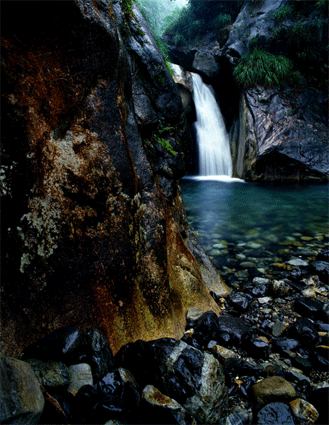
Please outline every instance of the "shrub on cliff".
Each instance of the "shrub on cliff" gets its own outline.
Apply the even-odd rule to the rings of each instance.
[[[269,88],[275,86],[283,86],[287,84],[296,85],[301,84],[302,77],[300,73],[294,70],[292,61],[283,56],[277,56],[265,51],[256,48],[250,53],[243,57],[232,73],[237,83],[240,87],[247,88],[253,87],[257,85],[261,85]]]
[[[189,4],[181,12],[177,20],[171,23],[166,32],[167,35],[171,37],[176,45],[181,45],[187,43],[195,43],[201,38],[209,32],[219,30],[224,27],[233,22],[238,14],[243,2],[239,0],[225,1],[221,0],[215,1],[208,1],[190,0]]]

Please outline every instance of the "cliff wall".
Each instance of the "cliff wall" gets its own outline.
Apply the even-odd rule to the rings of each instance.
[[[2,349],[5,354],[15,356],[26,346],[59,327],[67,325],[90,326],[100,329],[109,342],[114,353],[126,342],[165,336],[180,337],[184,331],[186,313],[189,307],[196,306],[219,313],[218,307],[209,294],[203,276],[212,281],[219,293],[228,290],[211,264],[204,273],[202,255],[196,260],[187,245],[189,232],[177,182],[184,172],[188,149],[184,149],[184,141],[191,137],[177,90],[164,61],[140,13],[131,3],[106,0],[88,1],[73,1],[4,3],[2,9],[2,118],[2,274],[1,313]]]

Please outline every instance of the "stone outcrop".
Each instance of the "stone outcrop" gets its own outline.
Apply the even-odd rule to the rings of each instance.
[[[265,41],[271,37],[276,26],[275,20],[273,18],[273,14],[286,4],[287,4],[287,0],[279,0],[274,2],[269,0],[266,0],[261,2],[254,2],[252,5],[249,1],[244,5],[231,28],[229,36],[223,49],[223,53],[230,61],[234,65],[237,63],[238,59],[248,52],[248,42],[256,38],[261,38]]]
[[[198,42],[198,46],[189,45],[190,50],[188,60],[186,49],[174,46],[168,34],[165,39],[171,44],[169,50],[173,61],[189,71],[198,72],[207,84],[211,84],[215,90],[230,136],[234,176],[251,181],[292,181],[328,181],[329,174],[328,149],[328,105],[327,92],[320,87],[304,86],[295,91],[288,88],[265,89],[262,87],[239,91],[231,74],[241,58],[249,52],[255,45],[270,52],[284,51],[287,57],[293,54],[292,47],[288,48],[284,46],[289,30],[296,25],[297,13],[285,19],[281,29],[282,39],[274,37],[279,28],[279,24],[275,17],[282,8],[291,6],[287,0],[266,0],[259,2],[245,2],[229,31],[227,37],[223,39],[217,34],[209,32]],[[312,41],[318,50],[315,55],[323,59],[326,55],[328,16],[321,14],[318,8],[314,7],[311,14],[302,18],[301,28],[313,35]],[[308,65],[313,82],[317,80],[324,68],[320,62]]]
[[[209,294],[198,262],[187,246],[187,223],[177,182],[183,174],[189,152],[184,143],[191,135],[176,87],[141,14],[135,6],[130,11],[128,2],[98,0],[94,2],[78,0],[69,2],[6,3],[3,8],[2,48],[3,66],[2,78],[3,154],[1,177],[3,199],[2,204],[2,349],[9,355],[16,355],[26,346],[61,326],[95,327],[101,330],[114,353],[125,343],[139,339],[152,339],[164,336],[181,337],[185,327],[185,316],[189,307],[194,306],[219,313],[219,309]]]
[[[277,180],[286,181],[292,180],[305,181],[326,181],[329,177],[329,159],[328,130],[326,118],[327,100],[325,94],[313,89],[309,89],[296,94],[292,92],[283,93],[275,90],[253,89],[241,94],[239,118],[231,128],[231,148],[235,173],[237,177],[255,181]]]

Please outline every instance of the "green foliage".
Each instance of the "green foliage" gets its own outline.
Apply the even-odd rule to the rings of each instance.
[[[132,12],[133,0],[121,0],[121,6],[125,14],[127,14],[129,16],[133,15],[132,14]]]
[[[153,136],[154,140],[162,146],[166,151],[175,156],[177,155],[177,153],[173,148],[169,141],[165,139],[165,138],[161,136],[165,133],[170,133],[174,128],[174,127],[167,126],[166,128],[164,123],[161,119],[159,122],[159,128],[156,135],[155,133]]]
[[[188,43],[186,39],[183,34],[178,33],[174,35],[174,39],[173,40],[175,45],[178,46],[186,46]]]
[[[189,5],[182,9],[177,19],[171,23],[166,32],[166,34],[170,36],[176,45],[182,46],[188,44],[196,44],[199,40],[202,37],[211,31],[217,31],[234,21],[243,3],[242,1],[236,0],[229,1],[223,0],[212,1],[190,0]]]
[[[232,18],[230,14],[228,14],[220,13],[214,20],[216,25],[218,29],[220,29],[229,24],[232,22]]]
[[[163,148],[170,153],[175,156],[177,155],[177,154],[176,150],[175,152],[171,144],[165,139],[164,138],[157,135],[154,135],[154,140],[159,143],[160,143]]]
[[[320,0],[318,1],[317,1],[315,6],[316,6],[317,9],[325,13],[326,12],[328,12],[328,9],[329,5],[328,0]]]
[[[293,12],[293,7],[288,5],[284,6],[283,6],[279,9],[273,14],[274,19],[278,22],[282,22],[283,20],[287,19],[292,16]]]
[[[287,58],[283,56],[276,56],[263,50],[255,49],[253,52],[243,57],[232,73],[238,85],[244,88],[249,88],[258,85],[264,86],[270,88],[276,86],[283,86],[286,84],[299,84],[301,80],[301,76],[299,72],[294,70],[292,62]]]
[[[140,10],[152,32],[157,45],[164,57],[167,63],[169,61],[168,48],[166,43],[162,40],[162,36],[165,29],[172,21],[176,19],[179,14],[180,10],[175,2],[170,0],[135,0]]]
[[[305,23],[297,23],[294,25],[283,25],[279,27],[274,31],[272,39],[273,47],[277,53],[283,54],[289,57],[294,61],[295,65],[305,73],[312,73],[314,66],[320,66],[327,54],[324,47],[319,42],[319,34],[326,32],[327,22],[324,18],[319,20]]]

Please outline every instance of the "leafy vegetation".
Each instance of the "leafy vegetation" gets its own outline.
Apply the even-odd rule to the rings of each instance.
[[[174,127],[165,127],[165,125],[163,121],[159,121],[159,128],[156,134],[153,135],[154,140],[158,143],[168,152],[175,156],[177,155],[177,153],[173,148],[169,141],[162,137],[162,134],[166,133],[170,133],[171,130],[174,130]]]
[[[243,57],[239,63],[235,68],[233,72],[234,77],[239,86],[245,88],[249,88],[259,84],[269,88],[277,85],[282,86],[288,83],[294,85],[300,83],[302,77],[300,73],[294,70],[293,63],[287,58],[283,56],[277,56],[263,50],[255,49],[253,52]]]
[[[237,15],[243,2],[238,0],[226,1],[225,0],[211,1],[189,0],[189,4],[181,10],[179,15],[169,26],[166,32],[177,46],[183,46],[189,44],[197,43],[202,36],[212,31],[218,31],[224,27],[232,23]]]
[[[279,9],[273,14],[274,19],[278,22],[280,22],[292,16],[293,12],[293,7],[288,5],[284,6],[283,6]]]
[[[249,42],[249,52],[240,62],[234,71],[234,76],[238,84],[243,87],[251,87],[258,84],[270,87],[287,84],[299,87],[305,82],[318,86],[327,86],[327,67],[328,49],[327,45],[328,35],[328,19],[327,0],[324,8],[324,0],[314,1],[291,0],[288,4],[283,6],[272,15],[278,25],[270,38],[256,37]],[[310,13],[314,13],[311,20]]]
[[[298,86],[306,82],[318,85],[327,85],[328,29],[328,0],[291,0],[273,14],[273,18],[276,22],[276,28],[271,38],[265,37],[256,37],[249,42],[249,52],[240,62],[234,71],[234,76],[238,84],[243,87],[249,87],[260,84],[270,87],[287,84]],[[242,0],[218,0],[214,1],[198,0],[190,0],[186,6],[178,7],[176,0],[136,0],[154,35],[155,39],[167,62],[169,58],[167,47],[163,37],[164,33],[177,47],[183,47],[195,44],[209,32],[220,34],[224,31],[228,31],[229,25],[233,23],[241,8],[246,3]],[[257,0],[250,0],[250,6],[255,8],[262,2]],[[121,0],[129,3],[133,0]]]
[[[169,60],[168,53],[167,45],[161,38],[165,30],[179,15],[181,9],[176,1],[168,0],[136,0],[137,3],[146,21],[152,32],[156,42],[160,50],[167,61]]]
[[[121,1],[121,5],[122,9],[125,13],[126,15],[131,16],[132,14],[132,12],[133,0],[119,0]]]

